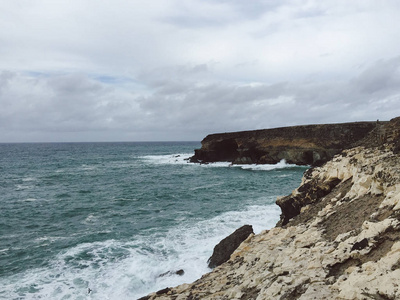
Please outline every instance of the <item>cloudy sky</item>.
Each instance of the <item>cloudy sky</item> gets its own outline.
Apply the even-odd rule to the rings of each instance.
[[[400,1],[396,0],[326,0],[322,1],[286,0],[112,0],[3,0],[0,4],[0,142],[105,141],[200,140],[209,133],[257,129],[304,124],[331,123],[379,119],[386,120],[400,115]]]

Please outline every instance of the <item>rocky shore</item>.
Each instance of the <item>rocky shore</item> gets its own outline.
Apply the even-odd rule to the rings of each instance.
[[[233,253],[228,261],[222,264],[192,283],[169,288],[151,294],[141,299],[322,299],[400,299],[400,118],[395,118],[389,122],[376,125],[350,148],[343,151],[319,167],[312,168],[305,172],[300,186],[289,195],[278,199],[277,203],[282,209],[281,218],[276,227],[256,235],[250,234]]]

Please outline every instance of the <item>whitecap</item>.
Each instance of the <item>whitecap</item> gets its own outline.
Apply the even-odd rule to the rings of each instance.
[[[35,285],[34,293],[24,293],[24,299],[61,299],[65,298],[82,299],[89,297],[93,300],[100,299],[136,299],[149,293],[166,287],[192,282],[211,270],[207,267],[207,260],[212,253],[214,246],[222,239],[244,224],[252,224],[256,233],[273,226],[279,217],[279,209],[274,205],[253,205],[242,210],[226,212],[207,220],[187,221],[165,232],[149,232],[126,241],[108,240],[100,242],[84,243],[65,250],[60,253],[52,260],[48,268],[39,268],[15,275],[6,279],[0,279],[0,285],[7,287],[4,297],[13,298],[21,297],[20,291]],[[181,276],[173,273],[182,268],[185,273]],[[167,276],[159,276],[167,272],[172,272]],[[88,287],[93,291],[88,296]]]
[[[81,223],[88,225],[92,224],[98,221],[99,217],[93,214],[89,214]]]
[[[215,187],[220,186],[224,184],[224,182],[217,182],[219,183],[209,184],[208,184],[200,186],[190,188],[189,190],[193,191],[201,189],[208,189],[212,187]]]
[[[35,198],[27,198],[20,201],[25,202],[33,202],[39,200]]]
[[[25,182],[35,181],[38,180],[34,177],[25,177],[27,178],[22,178],[22,181]]]
[[[284,158],[279,162],[275,164],[234,164],[230,162],[226,162],[224,161],[220,162],[200,163],[193,163],[189,162],[190,157],[194,154],[184,153],[185,154],[179,154],[157,155],[150,155],[139,157],[151,163],[156,164],[181,164],[204,167],[205,168],[226,168],[230,167],[243,169],[244,170],[265,171],[269,171],[279,169],[298,167],[298,165],[292,164],[288,164]]]
[[[34,187],[33,185],[27,185],[17,184],[16,187],[16,191],[30,189]]]
[[[239,168],[244,170],[265,171],[269,171],[279,169],[291,168],[300,166],[293,164],[288,164],[285,159],[282,159],[281,161],[275,164],[233,164],[229,162],[219,162],[209,163],[199,164],[200,166],[205,167],[226,167]]]
[[[39,243],[42,242],[50,242],[50,243],[54,242],[58,240],[65,239],[65,237],[49,236],[41,236],[43,237],[39,237],[34,240],[34,241]]]
[[[203,163],[199,164],[199,166],[204,167],[218,167],[216,168],[224,167],[222,168],[228,167],[232,167],[237,166],[239,165],[233,165],[232,163],[228,162],[215,162],[211,163]]]
[[[177,154],[157,155],[149,155],[138,157],[140,158],[151,163],[158,164],[187,164],[189,158],[194,155],[193,154],[185,153],[175,153]]]
[[[96,168],[96,167],[92,165],[88,165],[85,164],[81,165],[80,169],[85,171],[89,171],[97,169]]]
[[[288,164],[285,159],[282,159],[281,161],[275,164],[258,164],[240,165],[236,165],[234,166],[238,166],[243,169],[248,169],[258,171],[268,171],[272,170],[289,168],[298,167],[297,165],[293,164]]]

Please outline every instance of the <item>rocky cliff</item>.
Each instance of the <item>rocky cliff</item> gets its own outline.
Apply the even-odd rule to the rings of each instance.
[[[400,121],[397,117],[371,133],[362,140],[358,146],[344,151],[322,166],[310,169],[304,174],[301,185],[290,195],[276,200],[282,209],[281,220],[275,228],[257,235],[251,234],[231,256],[229,260],[193,283],[165,289],[143,298],[148,299],[324,299],[400,299]]]
[[[343,150],[351,147],[357,142],[365,138],[372,130],[385,124],[381,122],[359,122],[355,123],[298,126],[250,131],[215,134],[209,135],[203,139],[201,149],[195,150],[195,154],[191,159],[192,162],[201,162],[203,163],[221,161],[227,161],[237,164],[247,164],[251,163],[264,164],[274,164],[284,159],[289,163],[301,165],[311,165],[315,166],[324,163]]]

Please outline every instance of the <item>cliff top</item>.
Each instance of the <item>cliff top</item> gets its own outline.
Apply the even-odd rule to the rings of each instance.
[[[288,126],[264,129],[251,130],[239,131],[235,132],[215,133],[207,135],[201,142],[206,142],[209,140],[219,139],[234,138],[268,138],[277,136],[281,137],[285,137],[296,138],[296,133],[303,133],[305,137],[312,137],[312,132],[316,131],[318,132],[329,131],[333,131],[342,128],[350,129],[358,127],[374,127],[378,123],[382,124],[389,123],[386,121],[362,121],[358,122],[337,123],[327,124],[314,124],[302,125]]]

